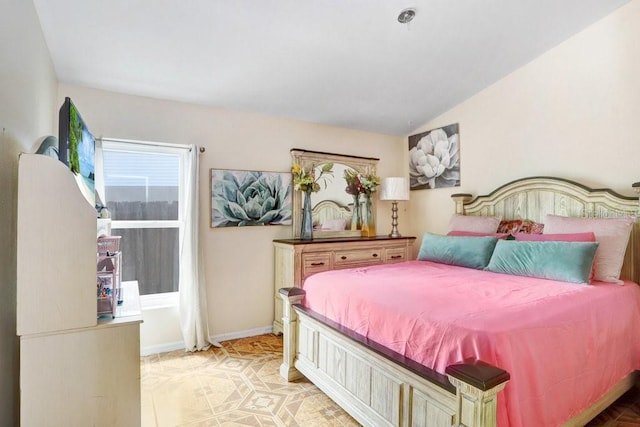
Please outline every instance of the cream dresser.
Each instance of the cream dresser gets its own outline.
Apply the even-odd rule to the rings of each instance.
[[[277,334],[282,333],[282,303],[278,292],[280,288],[289,287],[301,287],[304,280],[312,274],[324,271],[389,263],[399,262],[413,259],[413,244],[416,237],[409,237],[391,238],[384,235],[370,238],[353,237],[349,238],[325,238],[308,241],[296,239],[274,240],[275,258],[275,317],[273,325],[273,332]]]

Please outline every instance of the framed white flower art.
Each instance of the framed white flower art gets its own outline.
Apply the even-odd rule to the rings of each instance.
[[[456,123],[414,135],[408,136],[410,186],[410,190],[450,187],[460,186],[460,154],[459,125]]]

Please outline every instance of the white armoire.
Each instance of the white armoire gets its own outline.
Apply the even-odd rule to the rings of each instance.
[[[79,190],[73,173],[60,161],[43,155],[21,154],[19,162],[17,228],[17,334],[20,338],[20,414],[22,426],[140,426],[140,385],[139,326],[142,320],[136,282],[125,283],[125,306],[116,318],[97,319],[96,280],[96,212]]]

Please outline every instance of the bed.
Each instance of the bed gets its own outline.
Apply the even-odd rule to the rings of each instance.
[[[323,273],[309,278],[305,286],[309,294],[304,306],[305,291],[297,288],[281,289],[284,305],[284,353],[280,374],[290,380],[305,375],[362,424],[376,426],[387,425],[404,426],[583,425],[633,385],[640,362],[640,337],[635,336],[640,330],[638,283],[640,225],[633,222],[620,278],[626,279],[623,286],[608,284],[589,286],[562,283],[556,286],[548,279],[537,279],[541,293],[557,293],[558,308],[553,310],[556,321],[570,322],[562,317],[572,310],[579,314],[594,313],[595,319],[585,318],[583,323],[593,327],[577,333],[570,327],[560,328],[560,344],[548,344],[550,350],[545,353],[534,347],[517,350],[517,346],[530,339],[513,340],[513,336],[535,336],[526,323],[516,327],[517,320],[509,320],[506,327],[499,321],[505,310],[511,310],[515,319],[528,317],[517,310],[522,301],[512,302],[509,309],[495,305],[502,297],[488,298],[485,313],[474,325],[442,324],[447,333],[437,332],[433,325],[400,316],[412,309],[420,311],[420,304],[412,304],[425,289],[403,290],[410,298],[392,321],[385,320],[393,333],[404,332],[429,336],[427,343],[415,344],[404,337],[394,336],[390,339],[375,334],[385,326],[361,321],[362,315],[351,317],[357,322],[349,324],[349,315],[366,292],[364,287],[377,274],[392,277],[387,281],[399,286],[410,274],[423,274],[420,269],[442,270],[442,276],[455,277],[469,268],[445,266],[427,261],[412,261],[391,266]],[[593,190],[573,182],[556,178],[534,177],[512,182],[484,196],[454,195],[455,213],[467,216],[499,216],[505,219],[524,218],[543,223],[547,214],[587,218],[627,217],[638,214],[638,200],[606,190]],[[422,359],[435,340],[450,336],[449,331],[462,328],[467,335],[485,335],[494,327],[488,345],[465,339],[449,344],[455,351],[436,361]],[[569,337],[585,346],[593,357],[577,367],[564,362],[579,356],[553,359],[554,349]],[[624,319],[622,326],[613,326],[610,330],[623,330],[617,338],[628,345],[598,343],[593,337],[608,339],[606,319],[613,316],[611,310]],[[452,301],[438,300],[442,295],[429,294],[438,303],[429,312],[441,311],[441,315],[466,313],[473,308],[459,304],[451,311]],[[546,395],[559,392],[544,381],[563,385],[558,389],[572,398],[573,412],[555,410],[561,399],[550,402]],[[493,282],[498,273],[474,270],[472,278],[460,275],[456,284]],[[523,375],[522,359],[528,353],[542,359],[543,367],[537,367],[539,375]],[[382,287],[374,289],[380,304],[393,314],[393,292]],[[521,388],[538,385],[537,403],[523,402]],[[353,289],[338,284],[333,291],[320,283],[342,283],[336,274],[346,274],[346,280],[355,284]],[[528,286],[516,278],[516,291],[509,289],[508,294],[515,294]],[[618,353],[623,353],[624,361],[607,364]],[[486,288],[477,286],[461,290],[466,294]],[[542,424],[532,412],[543,411]],[[339,302],[338,294],[349,294],[345,302]],[[598,355],[595,351],[604,345],[608,352]],[[574,370],[579,374],[568,377],[566,372]],[[543,307],[552,307],[546,298]],[[552,291],[542,290],[547,284]]]

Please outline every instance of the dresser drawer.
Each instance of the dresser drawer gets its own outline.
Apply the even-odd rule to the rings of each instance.
[[[368,265],[382,263],[383,259],[383,251],[379,248],[368,248],[364,249],[357,249],[341,251],[334,251],[333,263],[336,268],[361,265]]]
[[[390,248],[386,250],[385,263],[390,263],[406,261],[407,259],[407,252],[406,248]]]
[[[302,278],[304,279],[310,275],[316,273],[330,270],[330,265],[331,257],[329,253],[317,253],[313,254],[302,254]]]

